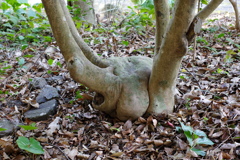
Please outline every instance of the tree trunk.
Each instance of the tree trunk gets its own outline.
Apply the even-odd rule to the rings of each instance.
[[[239,17],[239,13],[237,4],[237,0],[229,0],[232,5],[234,9],[236,21],[235,22],[235,26],[236,30],[240,31],[240,26]]]
[[[74,0],[72,1],[68,1],[68,5],[72,6],[74,9],[78,9],[80,10],[80,14],[81,18],[89,23],[93,24],[97,24],[96,23],[95,13],[93,5],[94,4],[94,0]]]
[[[202,21],[206,15],[210,13],[218,6],[214,4],[223,0],[213,0],[214,7],[210,6],[203,14],[201,12],[194,17],[194,8],[196,8],[196,0],[177,0],[174,14],[169,23],[169,10],[167,6],[167,0],[155,0],[156,18],[157,27],[156,34],[156,39],[155,56],[153,60],[149,58],[140,56],[126,57],[117,57],[104,60],[100,59],[94,51],[90,48],[85,43],[75,27],[70,15],[63,0],[42,0],[45,9],[51,25],[54,35],[63,55],[65,59],[72,78],[76,81],[85,85],[96,92],[93,103],[95,108],[105,112],[112,116],[121,119],[119,120],[135,119],[141,116],[145,113],[154,113],[158,114],[165,111],[172,112],[174,104],[174,93],[176,80],[183,56],[187,53],[187,48],[189,43],[200,30]]]

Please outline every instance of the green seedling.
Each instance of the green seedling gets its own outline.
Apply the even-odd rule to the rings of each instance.
[[[190,107],[190,103],[191,99],[189,98],[187,98],[184,104],[184,105],[189,111]]]
[[[197,155],[205,156],[206,152],[202,150],[197,148],[197,146],[202,145],[213,145],[214,143],[209,139],[207,137],[206,133],[200,130],[194,130],[191,126],[187,126],[185,125],[181,122],[179,122],[181,126],[182,127],[176,127],[177,131],[181,132],[182,131],[186,137],[190,147],[190,150],[194,151]]]
[[[120,132],[121,130],[119,128],[111,127],[110,128],[111,131],[115,131]]]
[[[218,68],[216,72],[216,73],[221,74],[229,74],[229,73],[219,68]]]
[[[237,53],[232,50],[228,50],[226,53],[225,57],[224,58],[224,62],[227,63],[232,62],[233,61],[232,56],[232,55],[236,55]]]
[[[70,104],[73,104],[77,99],[82,98],[83,98],[81,94],[80,95],[80,91],[76,91],[74,99],[69,101]]]
[[[34,154],[43,154],[44,152],[44,151],[39,141],[38,141],[33,138],[29,138],[22,136],[21,136],[16,140],[18,141],[16,141],[19,148],[27,151]],[[24,128],[22,129],[30,131],[36,129],[37,129],[36,124],[37,123],[33,123],[29,125],[19,125],[19,127]]]
[[[223,33],[221,33],[216,36],[217,38],[221,38],[225,36],[225,34]]]
[[[122,41],[122,43],[123,45],[128,46],[129,45],[129,41]]]
[[[209,43],[205,38],[201,37],[197,37],[196,41],[197,39],[197,42],[201,42],[205,44],[206,45],[210,44]]]
[[[47,61],[49,65],[53,65],[54,60],[52,59],[48,59],[48,61]]]
[[[17,139],[17,144],[19,147],[19,148],[27,151],[34,154],[43,154],[44,152],[44,151],[40,143],[38,142],[40,141],[38,141],[33,138],[28,139],[28,138],[21,136]]]

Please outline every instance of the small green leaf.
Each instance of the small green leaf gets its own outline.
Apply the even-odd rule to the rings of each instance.
[[[188,141],[190,146],[193,146],[193,140],[192,133],[189,131],[184,131],[184,133]]]
[[[181,79],[185,79],[186,78],[182,75],[178,77]]]
[[[55,63],[61,68],[62,68],[62,64],[59,62]]]
[[[208,0],[201,0],[201,3],[207,5],[208,4]]]
[[[44,42],[51,42],[52,41],[52,37],[48,36],[44,36],[43,39],[44,37]]]
[[[15,24],[16,25],[19,19],[15,16],[10,16],[10,18],[9,18],[11,22]]]
[[[37,12],[41,13],[42,5],[41,3],[36,3],[38,4],[34,4],[33,7]]]
[[[36,126],[36,123],[33,123],[29,125],[20,125],[18,126],[26,130],[33,130],[38,128],[34,126]]]
[[[225,53],[232,55],[236,55],[237,53],[232,50],[229,50]]]
[[[3,26],[7,27],[12,28],[12,25],[9,23],[4,23]]]
[[[25,64],[25,59],[21,57],[21,58],[18,59],[18,64],[21,66]]]
[[[1,68],[4,69],[4,70],[12,68],[12,66],[8,66]]]
[[[28,10],[26,14],[27,14],[28,17],[32,17],[36,18],[37,16],[36,17],[36,12],[32,10]]]
[[[24,37],[22,36],[18,36],[19,40],[24,40]]]
[[[216,37],[221,38],[225,36],[225,34],[223,33],[220,34]]]
[[[206,152],[199,149],[193,148],[191,150],[195,152],[196,154],[201,156],[205,156],[206,153],[204,153]]]
[[[30,58],[34,57],[34,55],[28,54],[27,55],[23,55],[25,56],[23,57]]]
[[[49,59],[48,62],[49,65],[52,65],[54,61],[53,59]]]
[[[118,129],[120,128],[110,127],[110,130],[113,131],[115,130],[116,131],[120,132],[122,130]]]
[[[24,44],[21,46],[21,50],[25,50],[28,46],[28,44]],[[24,55],[24,57],[25,57],[25,56]]]
[[[0,8],[0,9],[5,10],[9,9],[10,7],[6,2],[2,2]]]
[[[21,136],[17,139],[17,144],[21,150],[22,149],[25,150],[34,154],[43,154],[44,152],[43,148],[42,147],[38,141],[33,138],[30,138],[30,141],[28,138]]]
[[[2,128],[0,128],[0,131],[4,131],[8,129]]]
[[[176,129],[177,132],[181,132],[182,130],[182,128],[177,126]]]
[[[182,126],[183,131],[188,131],[192,133],[193,133],[193,128],[191,126],[187,126],[185,125],[181,122],[180,121],[181,128]]]
[[[213,145],[214,144],[211,140],[206,137],[202,137],[204,138],[199,138],[196,140],[196,144],[202,144],[209,145]]]
[[[200,130],[195,130],[194,133],[195,134],[202,137],[207,137],[206,133]]]
[[[129,41],[122,41],[122,43],[123,45],[128,46],[129,45]]]

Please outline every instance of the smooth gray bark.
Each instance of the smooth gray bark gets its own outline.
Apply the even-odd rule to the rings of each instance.
[[[239,12],[237,2],[237,0],[229,0],[233,7],[235,14],[236,21],[235,22],[235,26],[236,30],[240,31],[240,27],[239,16]]]
[[[95,108],[105,112],[112,116],[121,119],[119,120],[135,119],[141,116],[145,113],[153,113],[158,114],[164,112],[173,112],[175,87],[176,80],[183,56],[187,53],[187,49],[188,45],[194,37],[200,30],[202,20],[208,15],[218,6],[213,3],[220,4],[220,0],[212,0],[205,10],[195,16],[194,7],[195,9],[197,0],[177,0],[173,16],[169,22],[169,9],[164,8],[156,3],[161,2],[162,6],[167,6],[167,0],[161,1],[155,0],[156,18],[157,26],[156,43],[155,55],[153,60],[149,58],[137,56],[133,57],[112,58],[105,60],[100,59],[94,51],[85,43],[75,27],[70,15],[63,0],[42,0],[55,37],[65,59],[72,78],[76,81],[85,85],[96,92],[93,103]],[[162,20],[166,20],[163,24]]]

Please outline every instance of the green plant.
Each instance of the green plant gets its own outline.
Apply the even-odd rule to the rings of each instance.
[[[191,126],[187,126],[185,125],[181,122],[179,122],[181,126],[182,127],[176,127],[177,131],[183,131],[183,132],[186,137],[190,147],[190,150],[194,151],[197,155],[205,156],[205,151],[201,150],[202,149],[196,148],[200,145],[213,145],[214,143],[209,139],[207,137],[206,133],[200,130],[194,130]]]
[[[34,154],[43,154],[44,152],[44,151],[39,141],[38,141],[33,138],[28,138],[23,136],[19,136],[21,137],[18,137],[17,141],[16,141],[19,148],[27,151]],[[23,128],[25,130],[32,130],[37,129],[36,124],[37,123],[33,123],[29,125],[19,125],[19,127]]]
[[[146,31],[146,27],[151,26],[149,27],[153,27],[154,25],[153,21],[155,18],[154,4],[153,0],[136,0],[138,1],[133,1],[136,5],[133,7],[127,7],[132,10],[131,11],[128,15],[125,21],[124,20],[124,25],[127,32],[131,27],[132,29],[134,28],[137,32],[141,34],[142,32]]]
[[[198,36],[196,40],[198,41],[196,42],[201,42],[205,44],[206,45],[210,44],[209,43],[205,38],[201,37]]]
[[[79,90],[77,91],[76,91],[74,99],[69,101],[70,104],[73,104],[77,99],[82,98],[83,98],[83,97],[80,92]]]
[[[238,54],[232,50],[228,50],[226,53],[226,54],[224,58],[224,62],[227,63],[232,62],[233,61],[232,56]]]
[[[0,131],[4,131],[8,129],[2,128],[0,128]]]
[[[62,68],[62,64],[61,63],[56,61],[57,60],[49,59],[48,59],[47,63],[49,64],[47,65],[53,66],[53,69],[55,70],[48,70],[47,73],[49,74],[53,73],[57,73],[60,72],[56,70],[57,68],[53,65],[59,66],[57,67]]]
[[[29,125],[17,125],[20,127],[24,129],[25,130],[33,130],[37,129],[36,124],[37,123],[32,123]]]
[[[190,103],[191,99],[189,98],[187,98],[184,104],[184,105],[189,111],[190,107]]]
[[[10,65],[8,65],[8,61],[3,61],[5,62],[0,62],[0,75],[4,75],[5,74],[6,76],[8,69],[10,69],[13,67]]]
[[[0,26],[0,34],[2,35],[2,39],[0,41],[4,43],[8,42],[12,42],[11,45],[13,46],[20,45],[22,50],[23,49],[24,49],[31,43],[36,46],[39,42],[50,42],[52,38],[46,34],[44,35],[45,32],[49,33],[49,24],[48,22],[42,13],[42,8],[43,8],[42,4],[36,4],[32,6],[28,4],[28,0],[5,0],[5,1],[1,3],[0,8],[3,12],[0,13],[0,17],[1,21]]]
[[[228,38],[225,39],[229,42],[227,43],[230,44],[234,45],[239,49],[240,49],[240,45],[239,44],[234,42],[232,39]]]
[[[28,139],[28,138],[21,136],[17,139],[17,144],[19,147],[19,148],[27,151],[34,154],[43,154],[44,152],[44,150],[43,150],[41,145],[40,145],[39,141],[38,141],[33,138]]]
[[[218,68],[215,73],[220,74],[229,74],[229,73],[219,68]]]

